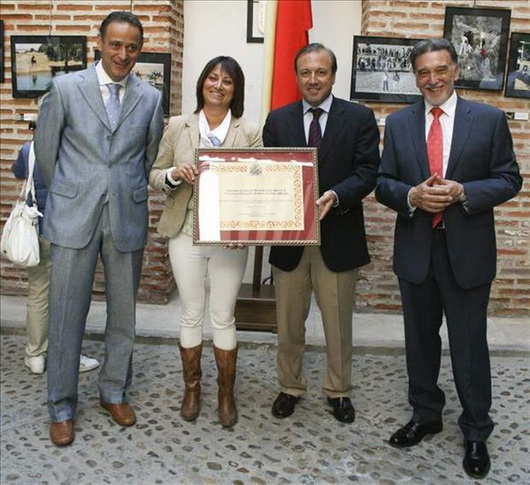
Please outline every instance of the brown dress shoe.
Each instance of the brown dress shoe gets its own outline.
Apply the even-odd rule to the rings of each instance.
[[[71,419],[58,422],[52,422],[50,429],[50,437],[52,442],[57,446],[66,446],[71,444],[74,440],[75,435],[74,432],[74,421]]]
[[[118,424],[122,426],[133,426],[136,422],[136,417],[134,411],[130,405],[126,403],[108,403],[100,401],[101,406],[109,412],[113,420]]]

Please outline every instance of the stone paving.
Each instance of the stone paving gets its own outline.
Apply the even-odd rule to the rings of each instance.
[[[357,411],[356,421],[351,425],[341,424],[333,418],[320,390],[325,358],[321,347],[309,347],[304,363],[309,389],[290,418],[281,420],[272,417],[270,409],[277,392],[274,345],[242,343],[239,354],[237,388],[239,422],[231,429],[222,429],[216,415],[216,374],[211,346],[203,351],[203,394],[201,414],[195,423],[184,422],[178,414],[182,390],[182,373],[176,342],[171,339],[142,339],[136,346],[133,384],[129,393],[131,403],[137,412],[138,422],[133,428],[121,428],[98,406],[97,371],[80,375],[80,400],[76,425],[76,439],[72,446],[63,449],[53,446],[48,437],[49,419],[45,402],[46,376],[33,376],[23,365],[24,336],[1,335],[1,484],[87,484],[149,485],[248,484],[442,484],[473,483],[462,470],[462,437],[456,423],[460,410],[451,374],[449,358],[445,355],[440,381],[447,397],[443,432],[408,450],[397,450],[386,444],[390,434],[410,417],[406,399],[406,377],[404,357],[401,352],[356,353],[354,357],[354,380],[353,401]],[[492,415],[497,426],[488,442],[493,466],[484,484],[530,483],[530,387],[529,360],[527,354],[518,354],[492,356],[494,396]],[[101,340],[85,340],[84,352],[100,358],[104,354]]]

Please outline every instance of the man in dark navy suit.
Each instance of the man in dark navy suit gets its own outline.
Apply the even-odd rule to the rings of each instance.
[[[369,262],[364,226],[362,199],[372,191],[375,185],[379,160],[379,133],[372,110],[334,97],[331,93],[337,69],[336,58],[332,51],[320,44],[310,44],[299,51],[295,58],[295,72],[302,100],[271,112],[268,117],[263,132],[264,145],[270,147],[318,147],[319,179],[320,198],[316,201],[320,208],[321,246],[276,246],[271,249],[269,261],[272,265],[277,299],[278,343],[278,374],[281,391],[271,408],[274,416],[284,418],[292,415],[296,403],[307,387],[302,372],[302,363],[305,344],[305,321],[309,312],[312,289],[315,293],[322,316],[327,350],[327,371],[324,379],[323,390],[337,420],[348,423],[354,422],[355,412],[350,398],[352,363],[352,316],[357,269]]]
[[[385,142],[376,191],[377,200],[397,212],[394,248],[394,270],[399,279],[404,315],[407,367],[409,379],[409,401],[413,409],[412,420],[390,437],[390,445],[397,447],[415,446],[427,435],[442,432],[442,412],[445,402],[444,392],[437,385],[441,356],[441,342],[439,334],[443,313],[446,317],[454,379],[463,409],[458,422],[465,439],[464,469],[470,477],[481,478],[487,475],[490,465],[486,441],[494,428],[489,413],[491,402],[491,381],[487,334],[487,309],[491,285],[496,269],[496,250],[493,208],[515,196],[522,185],[505,114],[496,108],[462,99],[455,93],[454,84],[459,75],[457,55],[451,43],[444,39],[428,39],[417,43],[411,53],[411,62],[423,100],[388,117],[385,130]],[[433,169],[437,154],[440,164]]]

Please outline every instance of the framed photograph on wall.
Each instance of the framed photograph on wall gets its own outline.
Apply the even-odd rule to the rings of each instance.
[[[484,90],[503,90],[511,12],[510,9],[446,7],[444,29],[444,37],[452,42],[458,55],[460,72],[459,78],[455,83],[455,87],[462,88]]]
[[[11,36],[12,88],[14,98],[35,98],[44,94],[49,90],[53,77],[80,70],[85,69],[87,65],[87,42],[85,36]]]
[[[505,96],[509,97],[524,98],[530,98],[530,33],[511,33],[510,52],[507,73],[507,80],[505,90]]]
[[[264,35],[263,31],[265,7],[265,2],[258,0],[247,0],[247,43],[264,43]]]
[[[412,39],[365,36],[354,36],[350,100],[364,100],[400,103],[412,103],[421,99],[420,91],[416,86],[415,77],[412,71],[409,58],[412,47],[418,40]]]
[[[159,53],[141,52],[135,65],[132,71],[140,79],[149,83],[158,89],[162,94],[162,100],[164,113],[165,117],[170,115],[170,92],[171,70],[171,54],[167,53]],[[96,49],[94,53],[95,61],[99,60],[101,56],[100,51]]]

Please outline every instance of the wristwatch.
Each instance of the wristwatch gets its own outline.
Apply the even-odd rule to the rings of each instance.
[[[465,210],[468,211],[469,207],[469,202],[468,198],[465,193],[465,191],[463,191],[459,198],[459,201]]]

